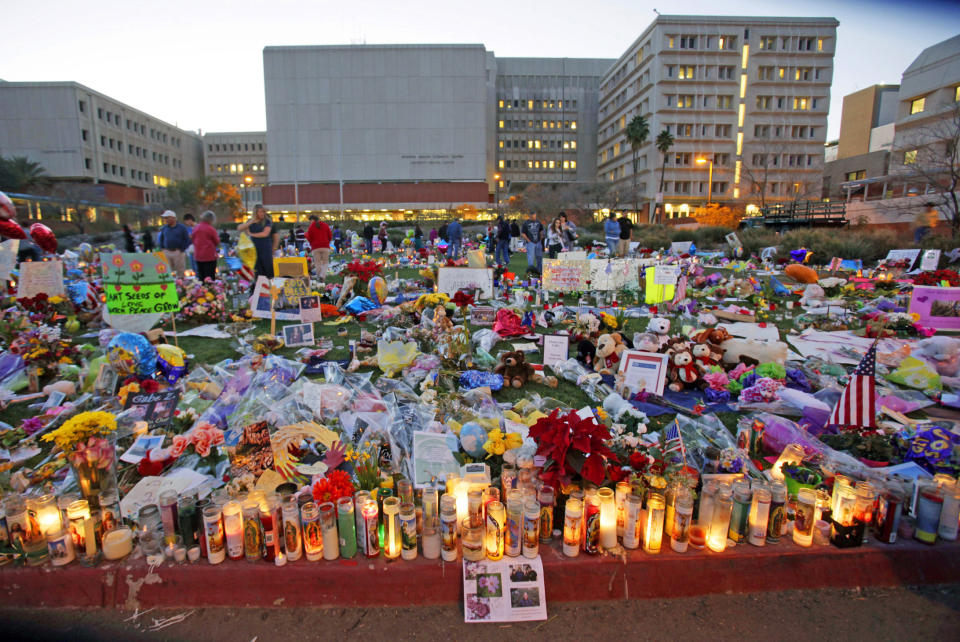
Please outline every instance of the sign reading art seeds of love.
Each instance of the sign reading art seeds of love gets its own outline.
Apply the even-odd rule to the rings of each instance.
[[[180,308],[175,281],[164,253],[100,253],[103,277],[103,286],[108,312],[121,315],[175,312]]]

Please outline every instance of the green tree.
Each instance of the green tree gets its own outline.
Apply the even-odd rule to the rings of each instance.
[[[45,169],[42,165],[23,156],[17,156],[8,158],[0,157],[0,189],[12,192],[23,193],[49,185],[50,178]]]
[[[167,187],[164,202],[164,207],[175,210],[179,214],[190,212],[197,216],[207,209],[212,210],[219,216],[232,218],[243,209],[241,197],[237,187],[230,184],[207,177],[200,179],[188,179],[172,183]]]
[[[627,141],[631,144],[633,165],[633,186],[635,205],[634,212],[639,214],[638,163],[638,155],[639,151],[647,142],[649,135],[649,125],[646,119],[642,115],[636,114],[627,126],[625,134]]]
[[[663,156],[661,170],[658,193],[660,196],[658,205],[662,207],[663,203],[662,193],[663,195],[664,180],[666,160],[666,156],[674,143],[674,138],[667,130],[663,130],[658,135],[655,143],[658,150]],[[660,215],[662,221],[662,211]]]

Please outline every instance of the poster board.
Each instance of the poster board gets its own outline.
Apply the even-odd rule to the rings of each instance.
[[[453,297],[461,288],[470,291],[479,290],[481,299],[489,299],[493,297],[493,268],[473,268],[441,267],[438,271],[438,291]]]
[[[312,323],[322,321],[322,310],[320,306],[320,301],[318,295],[299,296],[300,316],[300,320],[305,323]]]
[[[638,269],[639,263],[634,259],[596,259],[590,261],[589,290],[610,290],[633,289],[638,288]]]
[[[645,391],[659,395],[663,395],[667,374],[669,358],[667,354],[628,350],[621,355],[619,372],[624,378],[624,385],[633,392]]]
[[[311,346],[315,344],[313,323],[299,323],[290,325],[283,326],[283,336],[285,347],[292,347]]]
[[[923,252],[919,269],[922,271],[933,271],[937,270],[941,255],[941,250],[937,249],[931,249]]]
[[[40,293],[45,293],[48,297],[59,296],[65,296],[63,276],[63,262],[58,259],[46,261],[37,261],[21,262],[17,293],[17,298],[31,298]]]
[[[445,480],[448,473],[460,473],[460,467],[447,443],[445,434],[417,431],[413,432],[413,457],[414,487],[419,488],[433,487],[434,480]]]
[[[155,253],[100,253],[103,278],[103,291],[106,298],[106,307],[111,315],[128,315],[151,314],[175,312],[179,309],[179,301],[176,288],[176,282],[165,255],[160,252]]]
[[[655,266],[646,268],[645,273],[645,304],[650,305],[670,301],[674,298],[676,288],[672,285],[660,285],[655,283]]]
[[[654,284],[659,285],[672,286],[677,284],[680,272],[680,267],[677,265],[658,265],[654,267]]]
[[[561,259],[543,259],[543,290],[554,292],[581,292],[587,289],[587,282],[590,272],[590,261],[584,260],[571,260],[565,258]]]
[[[541,557],[532,558],[520,557],[506,557],[498,561],[483,560],[475,561],[463,560],[464,612],[465,623],[489,622],[535,621],[547,619],[543,566]]]
[[[307,258],[303,257],[275,257],[273,260],[275,276],[282,277],[309,277]]]
[[[124,408],[131,411],[129,417],[133,420],[141,420],[146,421],[153,427],[164,426],[170,423],[177,407],[180,395],[180,391],[176,388],[152,393],[136,393],[128,395]]]
[[[960,287],[941,287],[915,286],[912,293],[908,312],[919,314],[919,325],[932,327],[939,330],[960,330]]]
[[[586,260],[588,257],[588,252],[584,250],[570,250],[572,251],[563,252],[559,255],[565,260]]]
[[[258,276],[253,295],[250,299],[250,309],[253,317],[271,319],[271,313],[270,280],[263,276]],[[277,320],[288,321],[300,321],[300,309],[298,300],[291,301],[284,294],[283,286],[286,279],[277,278],[274,282],[279,282],[281,291],[274,302]]]
[[[693,241],[689,241],[685,242],[672,242],[668,253],[678,256],[685,254],[694,254],[696,250]]]
[[[561,361],[565,361],[569,356],[569,344],[570,336],[561,334],[553,334],[551,335],[544,335],[543,346],[543,355],[542,364],[545,366],[551,366]]]
[[[921,252],[921,249],[897,249],[889,251],[883,262],[887,263],[905,260],[909,262],[906,269],[910,270]]]

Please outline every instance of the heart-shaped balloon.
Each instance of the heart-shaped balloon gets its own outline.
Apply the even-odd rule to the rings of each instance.
[[[4,193],[0,191],[0,219],[5,220],[11,219],[16,217],[16,210],[14,205],[10,198]]]
[[[26,233],[15,220],[7,219],[0,219],[0,235],[14,239],[26,239]]]
[[[51,253],[57,253],[58,245],[55,235],[51,229],[42,223],[34,223],[29,227],[30,235],[37,245],[46,252]]]

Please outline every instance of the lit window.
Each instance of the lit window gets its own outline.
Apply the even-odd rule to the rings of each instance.
[[[674,37],[668,37],[667,40],[667,48],[672,49],[674,48]]]
[[[530,99],[532,100],[528,100],[527,105],[528,110],[533,110],[534,108],[534,100]]]
[[[237,165],[235,164],[231,164],[230,167],[230,172],[232,173],[236,173],[237,169]]]
[[[910,165],[915,164],[917,159],[917,150],[910,150],[905,152],[904,159],[904,165]]]
[[[577,163],[575,160],[571,160],[570,163],[570,168],[572,169],[576,169],[577,165]]]
[[[501,140],[499,142],[499,148],[504,148],[504,142],[505,141]]]
[[[498,161],[498,167],[502,169],[505,165],[505,161],[502,159]]]
[[[740,97],[741,99],[745,97],[747,85],[747,74],[741,74],[740,93]]]
[[[577,142],[575,141],[570,141],[570,149],[577,149]]]
[[[499,129],[503,129],[504,127],[504,122],[503,120],[499,120],[498,123],[498,127]]]
[[[925,106],[925,97],[921,97],[912,101],[911,102],[910,114],[915,114],[924,112]]]
[[[960,86],[959,86],[955,88],[955,99],[954,97],[955,102],[960,102]]]
[[[541,147],[541,141],[537,140],[535,141],[534,142],[534,148],[536,149],[540,149]]]
[[[738,121],[738,127],[742,128],[744,124],[745,114],[745,104],[741,103],[739,106]]]
[[[736,199],[740,197],[740,189],[738,188],[734,188],[733,193],[733,198]]]
[[[555,161],[552,160],[548,162],[548,166],[550,169],[554,169],[555,167]]]
[[[690,79],[694,78],[694,66],[680,66],[678,73],[678,78],[683,79]]]
[[[718,48],[722,50],[723,48],[724,50],[724,37],[720,35],[718,43]]]
[[[817,43],[817,49],[820,53],[821,52],[823,51],[824,43],[824,39],[822,38],[818,38]]]
[[[749,44],[744,44],[742,51],[742,68],[745,69],[747,68],[749,55]]]
[[[577,121],[573,120],[575,121],[571,121],[570,125],[570,129],[575,130],[577,129]]]
[[[500,182],[499,180],[499,187],[502,188],[503,188],[505,183],[504,182],[502,179]]]
[[[533,168],[533,161],[527,161],[527,164],[528,168]]]
[[[734,181],[735,185],[740,183],[742,161],[738,160],[735,163],[735,168]]]
[[[502,99],[498,101],[498,107],[502,109],[503,107],[504,109],[504,102]]]
[[[564,160],[562,165],[563,169],[569,169],[569,161]]]
[[[738,132],[736,141],[736,154],[739,156],[742,152],[743,136],[743,132]]]
[[[779,67],[778,70],[778,76],[780,79],[784,79],[785,77],[786,72],[786,68],[784,67]]]

